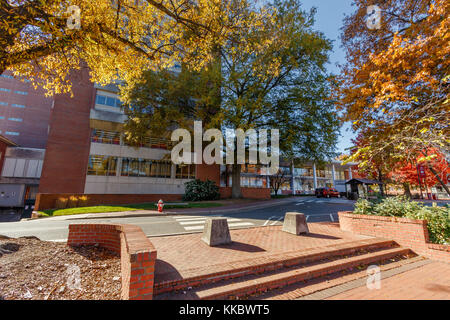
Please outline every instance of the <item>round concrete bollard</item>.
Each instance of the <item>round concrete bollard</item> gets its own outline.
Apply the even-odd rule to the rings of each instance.
[[[201,239],[210,246],[215,246],[224,244],[228,244],[232,242],[228,226],[227,219],[225,218],[207,218],[203,232],[202,238]]]
[[[287,212],[285,215],[282,231],[297,235],[310,233],[309,232],[308,226],[307,224],[305,215],[303,213],[293,212]]]

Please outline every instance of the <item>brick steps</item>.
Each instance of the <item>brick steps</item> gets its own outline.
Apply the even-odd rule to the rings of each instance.
[[[205,300],[220,299],[240,298],[265,292],[274,289],[293,284],[294,283],[311,279],[334,273],[341,270],[369,264],[392,258],[409,254],[410,250],[407,248],[398,247],[400,248],[388,248],[378,251],[335,260],[330,262],[326,262],[293,269],[289,268],[278,270],[262,276],[254,275],[244,277],[240,279],[223,281],[219,283],[208,285],[190,290],[184,294],[182,293],[157,296],[156,299],[201,299]]]
[[[300,282],[267,292],[254,297],[250,297],[249,299],[262,300],[288,300],[304,298],[307,299],[316,299],[324,295],[323,293],[328,290],[336,288],[341,285],[348,283],[355,280],[367,278],[367,268],[360,269],[362,270],[357,269],[351,272],[345,272],[339,271],[333,274],[328,275],[324,277],[315,278],[306,282]],[[405,266],[418,264],[427,260],[424,256],[416,256],[408,259],[403,259],[393,262],[391,260],[387,260],[382,264],[379,265],[381,272],[385,272],[401,268]],[[314,295],[317,293],[321,293],[321,295]],[[384,279],[383,274],[381,279]]]
[[[220,264],[211,266],[208,270],[200,269],[196,269],[184,271],[182,277],[178,276],[177,278],[166,281],[157,278],[155,279],[154,292],[156,295],[177,290],[186,290],[190,287],[195,287],[207,284],[255,274],[260,274],[294,266],[332,258],[341,257],[367,251],[372,251],[397,246],[395,241],[376,238],[362,240],[349,242],[306,250],[285,253],[262,258],[256,258],[251,260],[241,261],[231,264]]]

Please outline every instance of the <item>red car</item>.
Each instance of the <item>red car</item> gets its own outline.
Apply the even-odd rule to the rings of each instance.
[[[329,198],[332,197],[336,197],[340,198],[340,194],[336,189],[326,187],[328,188],[319,188],[315,190],[315,194],[317,198],[321,197],[325,197]]]

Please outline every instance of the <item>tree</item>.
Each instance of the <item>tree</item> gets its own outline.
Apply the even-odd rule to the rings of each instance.
[[[126,104],[134,118],[133,123],[158,119],[176,109],[180,112],[174,121],[180,126],[186,125],[186,121],[202,120],[205,127],[217,128],[223,131],[227,129],[269,129],[276,128],[280,130],[280,147],[286,158],[300,157],[322,159],[334,154],[334,147],[336,143],[338,122],[332,100],[328,99],[332,81],[325,71],[325,64],[328,60],[328,52],[331,48],[330,42],[320,33],[313,30],[314,10],[308,13],[302,11],[297,0],[276,1],[265,11],[277,13],[272,16],[265,16],[260,25],[234,30],[225,41],[215,46],[216,60],[205,69],[195,75],[187,76],[183,73],[171,75],[172,87],[186,88],[166,99],[170,88],[166,90],[158,85],[164,76],[161,72],[153,75],[161,79],[154,81],[147,78],[139,82],[140,90],[137,86],[122,95],[129,97]],[[232,198],[241,197],[240,182],[241,164],[233,164],[232,169]],[[175,99],[184,106],[172,107],[166,102]],[[252,7],[242,13],[247,16],[246,20],[251,18]],[[159,122],[162,128],[167,129],[169,125],[164,120]],[[146,93],[140,97],[136,93],[143,89]],[[129,135],[134,136],[135,132],[130,125]],[[188,95],[194,95],[195,99],[188,99]]]
[[[286,176],[286,171],[280,168],[279,168],[275,175],[272,175],[270,178],[270,186],[273,191],[274,191],[275,195],[278,195],[278,192],[279,190],[285,182],[289,182],[290,180],[290,178]]]
[[[347,63],[342,67],[341,84],[337,92],[340,107],[345,111],[344,120],[352,121],[354,131],[363,132],[368,144],[359,149],[359,154],[365,154],[365,158],[373,158],[382,153],[388,154],[397,161],[413,161],[419,153],[433,150],[445,153],[449,152],[449,80],[449,45],[450,5],[448,1],[440,0],[431,1],[423,0],[388,0],[378,4],[382,11],[381,28],[376,30],[370,30],[366,25],[366,9],[374,2],[367,0],[356,0],[357,11],[345,18],[342,36],[342,41],[347,57]]]
[[[220,112],[215,118],[222,128],[240,128],[244,130],[278,128],[280,133],[280,149],[284,158],[291,160],[295,157],[312,157],[316,160],[322,159],[333,153],[335,142],[337,138],[336,129],[338,125],[332,101],[328,99],[330,80],[323,67],[328,60],[327,52],[332,48],[330,42],[319,32],[313,30],[315,9],[308,13],[302,11],[298,1],[290,0],[288,1],[274,1],[273,5],[277,11],[274,21],[267,21],[267,26],[264,30],[245,34],[236,33],[220,50],[222,62],[222,104]],[[232,196],[236,198],[240,197],[240,165],[232,165]],[[265,50],[247,51],[234,45],[240,43],[242,38],[246,39],[245,43],[252,43],[255,48],[267,43]]]
[[[71,71],[89,67],[93,81],[105,84],[118,79],[124,80],[130,85],[141,75],[142,70],[156,70],[167,68],[180,61],[199,71],[212,57],[212,45],[224,43],[231,33],[237,30],[259,25],[263,17],[272,15],[267,12],[253,10],[251,14],[243,15],[243,10],[249,6],[248,0],[164,0],[160,1],[148,0],[137,1],[133,0],[20,0],[14,1],[0,0],[0,74],[8,69],[13,70],[15,75],[28,77],[34,85],[41,85],[51,94],[70,91],[71,84],[67,77]],[[73,24],[78,18],[79,13],[79,25]],[[72,6],[79,9],[77,13]]]

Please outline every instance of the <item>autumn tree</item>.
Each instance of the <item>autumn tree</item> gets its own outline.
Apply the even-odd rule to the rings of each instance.
[[[449,153],[449,104],[450,2],[443,0],[428,1],[424,0],[389,0],[378,3],[367,0],[355,0],[356,11],[345,18],[342,33],[342,42],[346,52],[347,62],[342,69],[341,84],[338,91],[339,104],[345,113],[344,120],[352,121],[354,131],[363,132],[367,143],[354,155],[357,157],[363,154],[366,159],[372,159],[383,153],[388,155],[396,161],[413,161],[418,154],[432,150]],[[366,23],[368,5],[377,4],[381,9],[381,23],[379,29],[369,29]],[[434,170],[430,161],[430,170]]]
[[[332,100],[329,100],[331,81],[325,69],[331,44],[321,33],[313,30],[314,16],[315,11],[304,12],[297,0],[275,1],[266,11],[276,13],[272,16],[266,16],[261,25],[234,30],[226,41],[216,46],[216,63],[209,65],[207,69],[197,74],[193,80],[186,84],[187,77],[183,72],[172,76],[172,86],[187,89],[179,91],[182,95],[167,97],[185,104],[176,108],[180,114],[170,120],[179,119],[178,125],[186,125],[185,120],[202,120],[206,127],[218,128],[223,131],[227,129],[280,129],[280,148],[287,157],[310,157],[314,160],[326,158],[332,156],[336,142],[338,122]],[[150,122],[175,109],[165,102],[168,92],[157,85],[163,79],[152,81],[159,74],[152,74],[122,96],[128,97],[126,105],[134,109],[126,111],[133,114],[129,126],[131,128],[145,119]],[[235,199],[241,196],[240,183],[241,165],[236,163],[232,167],[232,195]],[[194,95],[194,99],[190,100],[191,106],[187,105],[187,95]],[[245,13],[250,20],[251,8]],[[167,128],[168,123],[162,120],[163,127]],[[203,87],[195,89],[197,85],[205,85]],[[130,135],[136,130],[130,130]],[[145,90],[143,95],[138,93]]]
[[[104,84],[120,79],[131,85],[144,71],[171,67],[177,62],[182,62],[194,69],[200,69],[212,59],[212,45],[221,45],[235,31],[260,25],[262,18],[270,13],[254,10],[248,15],[242,15],[243,9],[249,6],[248,0],[198,0],[194,1],[182,0],[95,0],[0,0],[0,74],[7,70],[14,71],[14,75],[28,77],[34,85],[42,85],[51,94],[70,91],[71,86],[68,76],[71,71],[88,66],[93,81]]]

